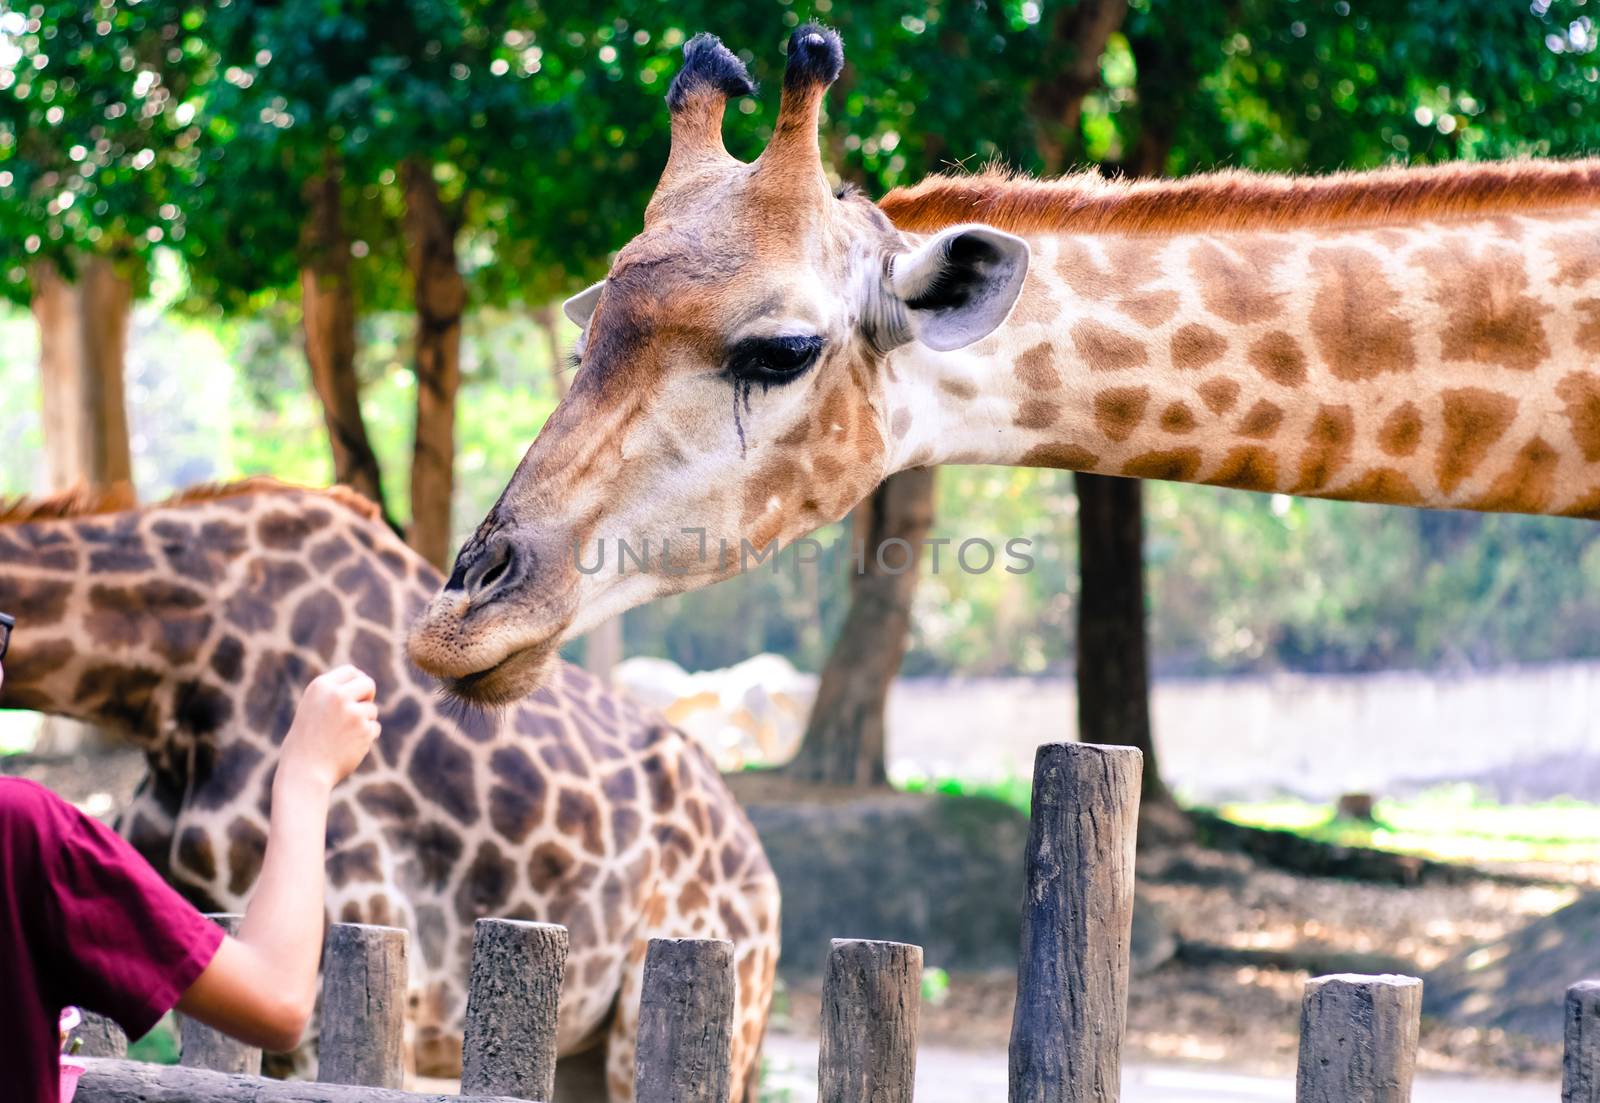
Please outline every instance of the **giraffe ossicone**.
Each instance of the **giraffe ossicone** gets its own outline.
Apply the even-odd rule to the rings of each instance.
[[[874,203],[850,189],[833,190],[820,158],[818,126],[825,92],[843,60],[836,34],[814,25],[795,30],[772,140],[753,163],[732,158],[720,138],[726,99],[754,88],[739,60],[708,35],[692,39],[668,97],[672,147],[640,232],[617,253],[606,280],[568,301],[567,314],[582,327],[579,374],[410,636],[411,657],[463,698],[497,702],[537,684],[560,644],[631,606],[728,577],[742,560],[721,550],[787,544],[844,515],[889,473],[938,463],[982,463],[1048,467],[1339,499],[1446,508],[1600,517],[1600,160],[1441,166],[1298,179],[1231,171],[1168,182],[1105,181],[1092,173],[1044,182],[997,173],[932,178]],[[480,568],[490,555],[512,561],[491,575]],[[621,544],[650,554],[626,561]]]

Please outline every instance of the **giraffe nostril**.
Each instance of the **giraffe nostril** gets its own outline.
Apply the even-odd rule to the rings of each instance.
[[[481,558],[467,570],[464,580],[464,588],[470,598],[479,598],[515,576],[518,559],[516,549],[509,539],[500,536],[490,544]]]

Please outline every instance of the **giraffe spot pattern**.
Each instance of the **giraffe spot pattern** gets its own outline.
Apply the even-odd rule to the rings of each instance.
[[[1178,448],[1174,449],[1148,451],[1132,457],[1123,465],[1122,474],[1133,477],[1177,481],[1191,481],[1198,470],[1201,462],[1201,454],[1197,448]]]
[[[1600,298],[1581,299],[1573,306],[1579,317],[1578,327],[1573,341],[1582,352],[1600,353]]]
[[[274,743],[281,743],[291,724],[300,693],[316,672],[299,655],[290,652],[266,651],[259,656],[251,683],[244,700],[245,719],[251,730],[268,735]]]
[[[1213,414],[1222,415],[1235,406],[1240,393],[1241,387],[1235,380],[1225,377],[1210,378],[1196,387],[1196,391],[1202,401]]]
[[[228,842],[229,892],[237,896],[247,893],[254,884],[258,876],[266,844],[266,833],[250,820],[240,817],[231,822],[226,833]]]
[[[230,634],[221,638],[212,650],[209,665],[214,673],[226,683],[236,683],[242,674],[244,662],[244,649],[242,641],[236,636]]]
[[[1289,333],[1279,330],[1267,333],[1251,345],[1248,354],[1248,361],[1265,379],[1287,388],[1300,387],[1307,379],[1307,359],[1299,343]]]
[[[1238,433],[1242,436],[1254,439],[1269,439],[1275,435],[1283,420],[1284,412],[1282,408],[1271,402],[1263,399],[1258,401],[1247,411],[1238,428]]]
[[[474,824],[480,815],[477,798],[474,763],[471,754],[451,741],[444,731],[437,727],[429,727],[414,749],[408,766],[407,775],[415,789],[423,798],[449,815],[454,822],[467,826]]]
[[[1433,279],[1432,301],[1449,314],[1442,340],[1442,358],[1448,361],[1466,361],[1496,365],[1518,371],[1531,371],[1550,356],[1550,347],[1540,316],[1550,308],[1528,295],[1529,280],[1523,255],[1513,247],[1489,245],[1475,251],[1464,238],[1451,238],[1438,247],[1420,252],[1419,262]]]
[[[1564,231],[1552,235],[1544,243],[1556,265],[1556,273],[1553,282],[1558,286],[1580,287],[1600,275],[1600,235],[1592,233],[1572,233]]]
[[[492,841],[482,841],[456,892],[454,902],[457,917],[463,925],[469,928],[480,918],[499,914],[516,886],[517,870]]]
[[[489,791],[489,818],[496,832],[513,844],[520,843],[537,827],[543,818],[546,785],[544,773],[537,769],[522,750],[516,747],[503,747],[496,750],[490,758],[490,771],[495,780]]]
[[[1295,493],[1305,493],[1325,487],[1338,472],[1348,464],[1352,455],[1355,435],[1353,409],[1348,405],[1322,405],[1313,420],[1308,439],[1308,446],[1302,456],[1295,485],[1290,490]]]
[[[1096,423],[1101,432],[1112,441],[1119,442],[1126,440],[1143,420],[1150,398],[1149,387],[1128,387],[1102,390],[1094,396],[1094,415]]]
[[[392,781],[368,783],[359,789],[356,795],[356,801],[365,811],[377,818],[402,823],[413,821],[418,814],[418,806],[408,791],[399,783]]]
[[[1352,246],[1313,248],[1309,257],[1315,292],[1309,318],[1311,333],[1321,359],[1335,378],[1346,381],[1370,380],[1386,374],[1411,373],[1417,360],[1410,323],[1393,310],[1398,297],[1378,258],[1366,250]]]
[[[1061,377],[1054,365],[1055,354],[1050,342],[1040,342],[1022,353],[1016,361],[1015,374],[1025,386],[1033,390],[1053,390],[1061,386]]]
[[[1094,453],[1077,446],[1061,443],[1044,443],[1033,447],[1024,454],[1020,461],[1022,466],[1068,470],[1091,470],[1099,463],[1099,457]]]
[[[1174,435],[1183,435],[1191,432],[1196,428],[1197,424],[1193,411],[1184,402],[1172,402],[1161,412],[1159,424],[1163,430]]]
[[[329,882],[334,888],[341,888],[350,883],[362,883],[378,881],[381,877],[377,845],[369,841],[352,848],[340,851],[331,851],[326,856],[326,869]]]
[[[69,582],[46,579],[13,578],[0,576],[0,608],[14,615],[19,623],[30,626],[45,627],[60,622],[65,614],[72,587]]]
[[[174,694],[173,718],[181,728],[198,735],[208,735],[216,732],[232,718],[234,705],[231,698],[220,690],[200,680],[186,679],[178,684]]]
[[[1469,507],[1480,511],[1538,513],[1548,508],[1554,491],[1555,476],[1560,457],[1558,451],[1537,435],[1519,450],[1510,467],[1494,479],[1487,492]]]
[[[1227,351],[1228,342],[1221,334],[1205,326],[1195,323],[1188,323],[1178,328],[1172,336],[1170,347],[1172,361],[1175,368],[1186,371],[1198,370],[1219,360]]]
[[[1369,470],[1336,492],[1327,493],[1323,496],[1339,500],[1364,501],[1401,505],[1418,505],[1424,500],[1415,485],[1403,472],[1391,467],[1378,467]]]
[[[1120,371],[1143,366],[1148,362],[1148,353],[1144,343],[1120,333],[1101,323],[1091,320],[1082,320],[1072,328],[1071,335],[1076,352],[1090,370],[1102,372]]]
[[[179,838],[177,855],[179,865],[200,879],[201,883],[208,883],[214,879],[217,871],[215,854],[210,837],[202,828],[192,826],[184,829]]]
[[[576,789],[563,787],[557,796],[555,822],[558,829],[563,836],[577,839],[585,850],[598,857],[603,855],[605,851],[598,808],[589,795]]]
[[[1384,420],[1378,434],[1379,447],[1386,453],[1397,458],[1412,455],[1420,445],[1423,429],[1420,411],[1415,403],[1407,401],[1396,407]]]
[[[1272,491],[1277,485],[1276,460],[1266,448],[1254,445],[1235,447],[1226,454],[1219,468],[1204,481],[1213,485],[1252,491]]]
[[[1564,377],[1558,384],[1556,390],[1557,397],[1563,402],[1565,415],[1568,420],[1573,438],[1578,445],[1585,460],[1590,463],[1600,462],[1600,375],[1593,372],[1574,372]]]
[[[443,890],[448,883],[464,852],[464,845],[458,832],[448,824],[430,818],[412,830],[400,828],[399,849],[410,854],[410,858],[402,872],[402,883],[436,892]]]
[[[330,591],[318,590],[301,599],[295,607],[290,620],[290,638],[295,645],[313,650],[324,663],[332,663],[338,641],[339,631],[344,622],[343,607]]]
[[[1487,456],[1491,447],[1505,434],[1515,416],[1517,402],[1507,396],[1480,388],[1459,388],[1443,392],[1443,439],[1437,455],[1436,474],[1440,489],[1448,495],[1475,471]]]
[[[1055,423],[1060,413],[1060,406],[1054,402],[1032,399],[1021,403],[1014,418],[1014,424],[1022,429],[1039,430],[1048,428]]]
[[[1271,273],[1287,251],[1287,246],[1273,239],[1242,237],[1230,242],[1232,248],[1226,249],[1211,239],[1202,240],[1191,249],[1189,257],[1191,270],[1198,283],[1203,304],[1208,311],[1226,321],[1242,325],[1257,325],[1272,320],[1282,313],[1284,293],[1269,290]]]

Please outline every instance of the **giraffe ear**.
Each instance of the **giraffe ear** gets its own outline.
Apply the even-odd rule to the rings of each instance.
[[[566,317],[581,329],[586,329],[604,286],[604,280],[567,299],[563,304],[562,309]]]
[[[889,277],[890,288],[907,309],[913,336],[935,351],[949,351],[967,346],[994,331],[1005,321],[1021,290],[1029,262],[1029,246],[1019,237],[976,223],[943,230],[910,251],[892,258]]]

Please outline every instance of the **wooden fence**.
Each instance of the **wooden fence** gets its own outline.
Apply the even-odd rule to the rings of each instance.
[[[260,1053],[189,1021],[184,1024],[182,1066],[162,1067],[109,1058],[94,1059],[77,1092],[81,1103],[410,1103],[426,1099],[551,1100],[554,1086],[557,1007],[568,942],[564,927],[487,918],[477,923],[465,1025],[461,1098],[402,1092],[402,1022],[407,982],[405,933],[391,928],[339,924],[331,927],[325,951],[319,1083],[259,1079]],[[1136,818],[1142,763],[1137,750],[1078,744],[1041,746],[1036,759],[1017,996],[1009,1061],[1010,1103],[1114,1103],[1118,1098],[1129,971]],[[825,972],[818,1075],[820,1103],[912,1103],[922,968],[921,948],[893,942],[834,940]],[[729,1103],[729,1055],[735,983],[731,943],[711,940],[654,940],[647,954],[638,1035],[636,1095],[639,1103]],[[1299,1103],[1399,1103],[1410,1098],[1417,1043],[1422,981],[1410,977],[1341,975],[1310,980],[1303,1001],[1296,1097]],[[1563,1103],[1600,1103],[1600,980],[1574,985],[1567,993]]]

